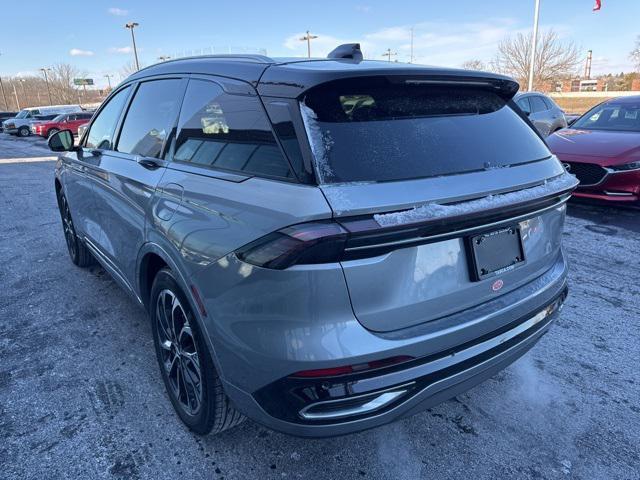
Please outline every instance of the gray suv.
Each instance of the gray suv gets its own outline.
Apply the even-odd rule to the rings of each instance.
[[[150,316],[158,362],[170,401],[185,424],[197,433],[221,432],[248,417],[274,429],[300,436],[331,436],[367,429],[419,412],[487,379],[525,353],[547,331],[567,295],[567,269],[561,246],[566,201],[578,182],[565,170],[512,101],[518,83],[504,76],[363,60],[357,44],[339,47],[326,59],[276,59],[260,56],[210,56],[169,61],[140,70],[120,85],[98,110],[76,147],[68,130],[56,133],[48,143],[59,155],[55,170],[55,187],[69,253],[74,264],[85,267],[96,259]]]
[[[538,131],[545,137],[563,128],[566,128],[568,124],[563,110],[549,97],[541,93],[535,92],[529,92],[525,93],[518,93],[514,98],[518,106],[529,118]]]

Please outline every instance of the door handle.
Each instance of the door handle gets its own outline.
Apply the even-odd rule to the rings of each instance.
[[[154,170],[163,166],[163,164],[160,160],[151,158],[143,157],[138,157],[140,158],[136,158],[136,162],[145,168],[150,170]]]

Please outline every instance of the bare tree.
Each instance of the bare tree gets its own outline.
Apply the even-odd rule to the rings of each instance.
[[[462,63],[461,68],[467,70],[477,70],[486,71],[488,68],[486,64],[482,61],[478,59],[471,59]]]
[[[575,75],[581,62],[578,48],[575,43],[569,40],[563,42],[554,30],[550,29],[539,34],[537,41],[536,52],[534,64],[534,85],[540,86],[545,83]],[[493,70],[513,76],[522,85],[526,84],[528,78],[531,54],[532,33],[526,34],[518,33],[517,35],[507,37],[499,43],[497,55],[492,62]]]
[[[631,59],[634,64],[635,68],[639,71],[640,71],[640,34],[637,38],[636,43],[634,49],[630,52],[629,57]]]
[[[134,61],[132,60],[126,64],[119,70],[120,75],[122,81],[134,73],[136,73],[138,70]],[[144,68],[144,64],[141,62],[139,62],[140,69]]]
[[[80,91],[74,84],[73,79],[83,77],[83,73],[78,70],[77,68],[69,64],[61,63],[52,66],[48,72],[48,78],[51,92],[54,102],[62,104],[79,103]]]

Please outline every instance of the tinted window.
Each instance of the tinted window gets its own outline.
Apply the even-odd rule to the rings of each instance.
[[[522,119],[519,115],[506,104],[506,100],[491,91],[469,87],[451,87],[406,83],[380,77],[371,79],[341,80],[325,84],[310,91],[304,98],[300,106],[315,160],[319,181],[329,183],[363,181],[386,181],[454,174],[523,163],[548,157],[550,153],[543,142]]]
[[[542,98],[539,96],[531,96],[529,98],[531,105],[532,111],[535,113],[545,111],[548,109]]]
[[[554,108],[555,105],[552,100],[546,97],[541,97],[547,109],[551,109]]]
[[[525,97],[518,100],[517,99],[517,104],[521,109],[523,112],[527,113],[531,113],[531,109],[528,98]]]
[[[254,97],[226,94],[217,84],[207,81],[193,80],[189,83],[180,115],[178,136],[173,160],[253,174],[281,177],[292,177],[290,169],[277,144],[258,98]]]
[[[579,129],[598,130],[633,131],[640,132],[640,102],[638,103],[605,103],[595,107],[580,118],[573,124],[571,128]]]
[[[102,109],[93,123],[88,133],[85,145],[88,148],[96,148],[108,150],[113,149],[113,138],[116,125],[129,93],[130,87],[126,87],[118,92],[111,98],[106,106]]]
[[[126,115],[121,132],[117,150],[121,152],[150,157],[159,157],[165,140],[173,126],[177,113],[181,96],[181,79],[171,79],[146,82],[142,83],[137,90]]]

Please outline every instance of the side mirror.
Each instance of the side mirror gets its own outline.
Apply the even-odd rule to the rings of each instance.
[[[75,150],[73,134],[70,130],[66,129],[57,132],[49,137],[48,141],[48,145],[51,150],[55,152],[73,151]]]

